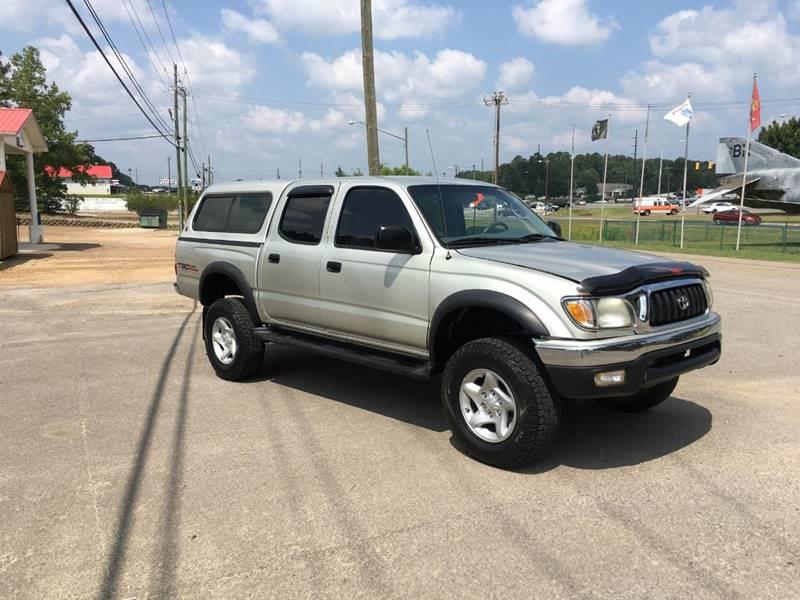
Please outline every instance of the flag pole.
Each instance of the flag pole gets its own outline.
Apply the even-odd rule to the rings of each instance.
[[[569,207],[568,230],[568,240],[571,240],[572,222],[573,198],[574,176],[575,150],[575,122],[572,126],[571,162],[570,177]]]
[[[686,123],[685,142],[685,147],[683,185],[683,191],[681,215],[681,224],[680,247],[682,250],[684,246],[685,217],[686,211],[687,187],[688,163],[688,152],[690,127],[691,119]],[[691,96],[691,92],[689,92],[686,99],[690,100]]]
[[[603,240],[604,212],[606,191],[607,173],[608,159],[610,140],[610,129],[611,115],[609,112],[606,133],[606,148],[604,164],[603,183],[601,201],[601,210],[600,229],[599,240],[601,244]]]
[[[661,193],[662,174],[663,162],[663,151],[664,147],[662,143],[661,147],[659,164],[658,187],[657,196],[660,197]]]
[[[740,248],[740,241],[742,224],[743,208],[746,186],[747,169],[748,165],[749,150],[751,138],[752,124],[753,100],[751,95],[750,113],[749,111],[746,143],[742,184],[737,231],[736,251],[738,252]],[[754,89],[757,81],[757,73],[753,73]]]
[[[638,245],[642,202],[643,202],[643,190],[645,174],[646,158],[649,127],[649,121],[651,106],[649,103],[647,107],[646,125],[645,129],[644,146],[642,157],[643,162],[641,175],[639,195],[639,210],[637,210],[637,215],[635,239],[635,245]]]

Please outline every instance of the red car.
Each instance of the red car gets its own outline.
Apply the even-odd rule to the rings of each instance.
[[[727,210],[729,211],[719,212],[719,211],[713,214],[713,220],[714,224],[718,224],[730,222],[733,223],[738,223],[739,219],[739,209]],[[762,218],[758,215],[745,210],[742,214],[742,221],[743,225],[758,225],[762,222]]]

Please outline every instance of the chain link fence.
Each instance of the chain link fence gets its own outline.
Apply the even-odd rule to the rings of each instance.
[[[742,227],[740,250],[743,256],[781,259],[786,260],[800,259],[800,223],[765,222],[755,226],[751,225]],[[734,255],[736,251],[737,223],[715,223],[710,220],[703,222],[686,220],[685,224],[683,250],[689,253]],[[639,223],[639,245],[646,249],[670,249],[680,248],[681,225],[680,217],[673,220],[649,221],[643,218]],[[603,244],[628,247],[635,246],[637,221],[610,219],[603,222]],[[598,242],[600,238],[600,219],[577,218],[573,219],[571,240],[575,241]],[[561,224],[563,237],[568,236],[568,222],[566,218],[555,218]]]

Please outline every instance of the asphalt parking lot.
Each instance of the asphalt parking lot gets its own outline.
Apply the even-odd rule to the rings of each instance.
[[[617,414],[587,401],[567,406],[560,440],[546,460],[522,472],[504,472],[472,461],[453,445],[440,410],[437,387],[290,349],[269,348],[261,377],[241,385],[217,380],[206,360],[199,330],[199,310],[171,289],[169,239],[162,246],[168,252],[158,275],[127,282],[117,272],[82,283],[43,277],[29,261],[0,270],[0,598],[800,598],[800,265],[698,258],[712,273],[718,310],[724,317],[723,358],[718,365],[683,377],[673,397],[646,415]],[[81,249],[87,260],[100,249]]]

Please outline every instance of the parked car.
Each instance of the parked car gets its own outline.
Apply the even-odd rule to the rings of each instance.
[[[714,224],[729,223],[738,223],[740,213],[738,209],[734,209],[721,212],[717,212],[713,214],[713,220]],[[742,223],[745,225],[760,225],[763,219],[758,215],[746,210],[742,212]]]
[[[710,204],[702,206],[702,212],[706,214],[714,214],[718,212],[724,212],[737,209],[737,207],[729,202],[715,202]]]
[[[356,177],[213,184],[202,193],[177,241],[175,259],[176,291],[202,304],[202,332],[208,360],[219,378],[238,382],[256,376],[265,363],[265,344],[281,344],[424,380],[440,375],[443,412],[460,447],[479,460],[499,467],[516,468],[540,458],[556,438],[562,413],[561,403],[571,399],[594,399],[617,411],[644,411],[668,399],[683,374],[716,363],[721,356],[721,318],[713,310],[708,274],[702,267],[647,254],[563,241],[557,222],[546,223],[519,199],[500,187],[461,179],[440,184],[434,177]],[[464,211],[465,205],[502,203],[511,209],[511,217]],[[298,438],[303,429],[275,422]],[[221,397],[218,410],[237,409]]]

